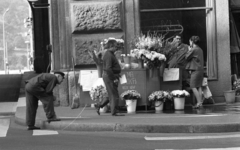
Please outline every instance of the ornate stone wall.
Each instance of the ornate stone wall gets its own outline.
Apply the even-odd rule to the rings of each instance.
[[[93,60],[88,53],[88,49],[93,50],[99,51],[100,47],[100,44],[102,40],[111,37],[119,38],[123,38],[123,34],[121,33],[117,33],[119,34],[98,34],[93,36],[81,37],[76,37],[73,41],[73,46],[74,44],[73,51],[73,52],[75,59],[77,65],[91,64],[95,64]]]
[[[81,2],[77,3],[72,3],[71,8],[71,13],[72,31],[73,33],[88,32],[104,32],[108,30],[122,30],[121,11],[121,2]]]

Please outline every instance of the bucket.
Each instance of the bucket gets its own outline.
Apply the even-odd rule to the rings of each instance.
[[[135,113],[136,112],[136,108],[137,100],[126,100],[127,109],[127,113]]]
[[[228,90],[230,91],[225,91],[224,94],[224,98],[225,96],[226,103],[234,103],[235,101],[235,97],[236,91],[234,90]]]
[[[175,110],[184,110],[185,104],[185,97],[179,97],[181,98],[177,97],[174,97],[174,106]]]

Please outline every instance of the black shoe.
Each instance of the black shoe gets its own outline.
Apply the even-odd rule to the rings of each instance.
[[[100,106],[97,102],[95,105],[94,103],[94,106],[96,109],[97,114],[100,115]]]
[[[40,127],[32,126],[28,126],[27,130],[37,130],[42,129]]]
[[[112,116],[126,116],[124,114],[118,113],[114,113],[116,114],[112,114]]]

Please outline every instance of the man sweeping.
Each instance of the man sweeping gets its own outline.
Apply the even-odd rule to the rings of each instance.
[[[65,74],[62,72],[54,72],[54,74],[47,73],[43,73],[36,76],[27,81],[25,81],[26,83],[25,89],[26,97],[26,123],[28,127],[27,129],[30,130],[40,129],[41,128],[35,126],[35,121],[38,105],[38,100],[42,101],[44,111],[49,122],[52,121],[59,121],[61,120],[57,118],[54,110],[54,106],[53,101],[54,101],[53,92],[54,87],[58,84],[61,84],[64,78]]]

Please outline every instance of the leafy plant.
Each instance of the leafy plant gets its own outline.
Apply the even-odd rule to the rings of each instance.
[[[121,98],[124,100],[134,100],[132,99],[137,100],[141,98],[141,97],[140,93],[135,90],[126,90],[128,91],[124,91],[121,95]]]

